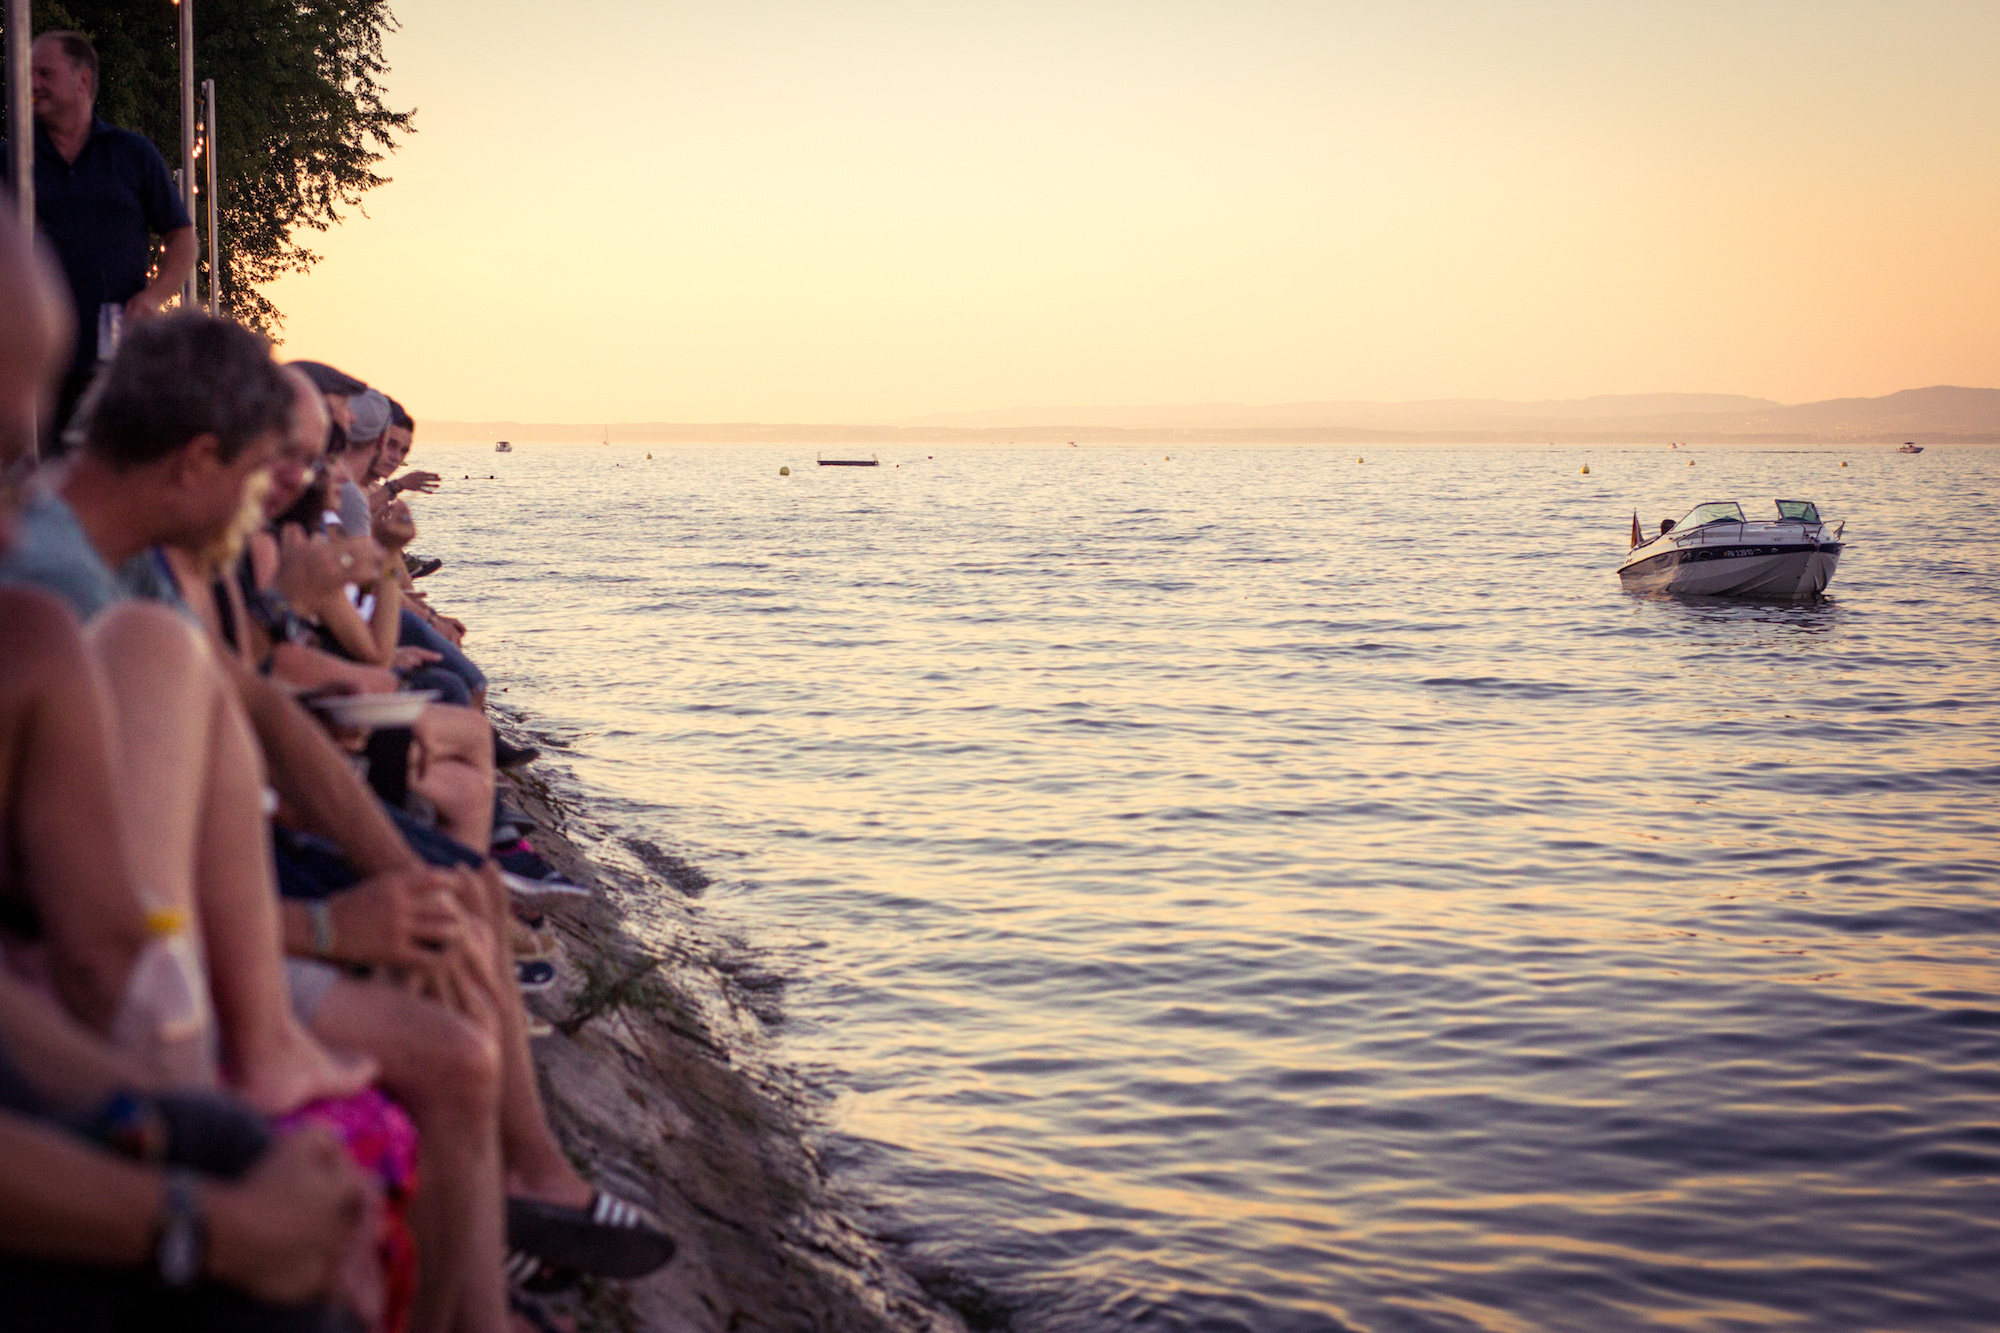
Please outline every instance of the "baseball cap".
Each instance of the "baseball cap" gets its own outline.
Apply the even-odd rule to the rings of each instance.
[[[376,389],[367,389],[350,398],[349,407],[352,423],[349,435],[351,440],[358,444],[367,444],[377,439],[388,429],[391,413],[388,399]]]

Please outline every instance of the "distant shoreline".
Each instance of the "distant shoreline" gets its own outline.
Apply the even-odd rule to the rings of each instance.
[[[1649,394],[1522,402],[1483,399],[1118,407],[1038,406],[867,423],[733,422],[542,423],[513,421],[435,421],[422,424],[423,438],[437,442],[597,443],[606,435],[625,444],[726,443],[930,445],[951,444],[1473,444],[1901,444],[2000,444],[2000,389],[1938,385],[1883,395],[1789,405],[1763,399],[1711,394]]]
[[[1140,428],[1029,428],[1005,429],[732,423],[627,423],[610,427],[610,443],[622,445],[714,444],[935,446],[1215,444],[1220,445],[1342,445],[1406,444],[1534,447],[1549,445],[1759,445],[1898,445],[1909,439],[1927,445],[2000,445],[2000,430],[1959,433],[1895,430],[1848,434],[1787,432],[1753,433],[1554,430],[1542,432],[1396,431],[1352,428],[1200,429]],[[419,425],[420,440],[428,444],[491,444],[496,441],[586,447],[600,445],[605,426],[551,423],[426,421]]]

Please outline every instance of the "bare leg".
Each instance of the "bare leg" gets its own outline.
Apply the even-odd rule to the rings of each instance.
[[[426,708],[413,728],[417,744],[411,750],[409,786],[437,806],[441,830],[468,848],[483,853],[490,843],[495,779],[491,727],[483,715],[469,708],[435,704]]]
[[[419,1182],[411,1217],[419,1254],[419,1280],[410,1327],[420,1333],[454,1328],[479,1333],[507,1328],[504,1276],[504,1215],[500,1176],[497,1110],[499,1063],[495,1042],[476,1023],[418,995],[385,985],[341,980],[334,985],[312,1018],[312,1030],[332,1046],[369,1053],[380,1063],[382,1084],[409,1112],[420,1133]]]
[[[128,833],[144,855],[148,889],[165,904],[181,908],[198,924],[231,1083],[255,1106],[274,1115],[319,1097],[346,1095],[368,1085],[374,1073],[372,1061],[337,1059],[300,1027],[291,1010],[282,970],[282,932],[262,807],[263,767],[248,727],[205,641],[175,614],[154,604],[125,603],[103,612],[88,629],[88,643],[105,672],[114,703],[120,786]]]
[[[540,1095],[526,1033],[526,1018],[518,990],[512,983],[513,965],[507,927],[513,909],[497,868],[490,861],[476,871],[460,877],[460,898],[469,916],[486,924],[491,937],[495,974],[501,981],[495,1003],[501,1067],[500,1120],[502,1152],[509,1192],[557,1203],[584,1207],[594,1191],[573,1168],[551,1131]]]

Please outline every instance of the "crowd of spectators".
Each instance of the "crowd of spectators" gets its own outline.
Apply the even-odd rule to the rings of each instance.
[[[534,904],[555,886],[505,804],[501,772],[535,757],[497,738],[485,712],[486,679],[464,650],[467,628],[423,589],[440,562],[410,554],[419,506],[441,478],[406,466],[417,424],[401,404],[358,378],[313,362],[278,363],[260,335],[196,312],[158,313],[125,325],[109,358],[72,356],[94,320],[44,251],[0,217],[0,890],[0,1310],[5,1327],[492,1330],[547,1325],[535,1296],[590,1275],[631,1278],[668,1262],[674,1244],[639,1208],[584,1181],[550,1131],[530,1055],[538,1032],[521,992],[549,982],[552,945]],[[58,440],[49,438],[73,372],[92,371]]]

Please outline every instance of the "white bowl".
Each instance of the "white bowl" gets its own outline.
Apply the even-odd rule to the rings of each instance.
[[[370,730],[411,725],[438,693],[435,689],[403,692],[317,696],[307,701],[309,706],[320,712],[339,727],[351,730]]]

